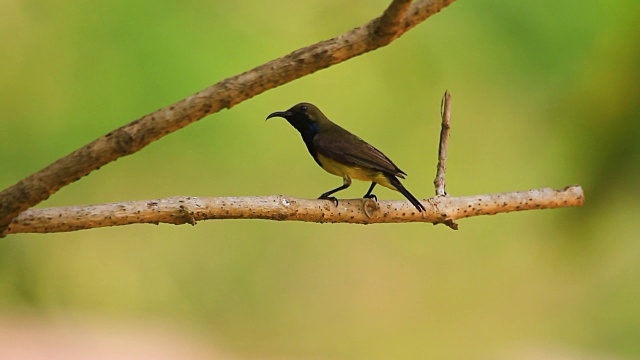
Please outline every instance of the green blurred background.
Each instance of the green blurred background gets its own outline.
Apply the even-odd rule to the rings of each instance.
[[[203,221],[196,226],[138,225],[59,234],[12,235],[0,240],[0,318],[22,316],[39,319],[107,318],[117,322],[150,322],[198,333],[200,341],[226,351],[233,358],[313,359],[522,358],[529,354],[626,359],[640,357],[640,245],[638,232],[640,167],[640,1],[628,0],[514,2],[459,0],[388,46],[267,92],[191,125],[62,189],[40,206],[59,206],[159,198],[177,195],[207,196],[286,195],[312,198],[340,184],[340,179],[323,172],[311,159],[297,133],[282,119],[263,122],[267,114],[305,100],[317,104],[329,117],[383,150],[407,173],[406,187],[420,197],[432,196],[438,138],[440,98],[446,88],[453,94],[453,127],[449,151],[447,191],[455,196],[582,184],[586,194],[585,207],[506,214],[461,220],[459,231],[427,224],[355,225],[257,221]],[[310,44],[341,34],[381,14],[389,1],[122,1],[4,1],[0,2],[0,188],[4,188],[109,131],[231,76]],[[341,197],[360,197],[369,185],[357,181]],[[399,193],[378,189],[380,199],[403,199]]]

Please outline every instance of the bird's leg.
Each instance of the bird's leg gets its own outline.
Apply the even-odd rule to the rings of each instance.
[[[374,199],[376,202],[377,200],[377,196],[373,194],[372,193],[373,190],[377,183],[373,181],[368,191],[363,197],[363,198]]]
[[[348,177],[344,177],[343,180],[343,185],[341,186],[326,192],[321,195],[318,199],[323,199],[330,200],[334,202],[336,206],[338,205],[338,201],[336,197],[330,196],[336,192],[343,190],[347,188],[351,185],[351,179]]]

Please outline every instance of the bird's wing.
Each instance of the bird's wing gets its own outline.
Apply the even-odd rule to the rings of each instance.
[[[313,140],[313,144],[317,152],[322,155],[335,160],[346,165],[372,169],[403,178],[406,174],[401,170],[386,156],[382,152],[358,137],[344,130],[344,132],[340,131],[340,135],[333,133],[320,133],[315,136]]]

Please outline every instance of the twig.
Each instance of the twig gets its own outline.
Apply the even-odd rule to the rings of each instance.
[[[7,228],[7,234],[63,232],[103,227],[142,223],[158,224],[162,223],[195,225],[197,221],[209,219],[246,219],[291,220],[311,222],[350,223],[366,224],[383,223],[427,222],[436,224],[474,216],[487,215],[517,211],[577,206],[583,205],[584,197],[581,186],[570,186],[556,191],[548,188],[518,192],[463,197],[437,196],[421,202],[426,207],[426,213],[419,213],[408,201],[381,201],[377,203],[363,199],[341,200],[336,208],[331,201],[302,199],[284,196],[203,198],[199,197],[174,197],[155,200],[53,208],[30,209],[20,214]],[[368,204],[375,204],[373,209],[366,208]]]
[[[450,129],[450,127],[451,94],[446,90],[441,102],[441,129],[438,153],[437,172],[434,181],[436,196],[448,196],[445,189],[446,185],[445,177],[446,175],[446,165],[448,144]],[[454,230],[458,230],[458,224],[452,219],[445,219],[442,223]]]
[[[446,195],[445,185],[446,165],[448,144],[450,129],[451,94],[446,90],[442,98],[441,109],[441,117],[442,119],[440,137],[438,153],[437,172],[434,182],[436,196],[442,196]]]
[[[174,104],[144,116],[95,140],[0,192],[0,236],[4,235],[6,226],[21,212],[43,201],[66,185],[119,158],[136,152],[153,142],[202,118],[226,108],[230,108],[243,101],[283,84],[386,45],[455,0],[420,0],[413,2],[406,0],[394,0],[381,17],[337,37],[295,51],[290,54],[219,82]]]

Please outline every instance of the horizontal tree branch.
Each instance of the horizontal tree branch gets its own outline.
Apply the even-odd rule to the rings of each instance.
[[[238,75],[223,80],[174,104],[155,111],[113,131],[82,147],[0,192],[0,237],[4,235],[6,226],[21,212],[41,202],[66,185],[119,158],[136,152],[153,142],[202,118],[226,108],[230,108],[243,101],[276,87],[317,71],[386,45],[407,31],[448,5],[455,0],[393,0],[383,15],[342,35],[298,50]]]
[[[438,196],[421,201],[427,210],[421,214],[408,201],[374,201],[370,199],[339,200],[338,207],[328,200],[302,199],[284,196],[248,197],[172,197],[163,199],[79,206],[31,209],[24,212],[14,219],[7,229],[7,234],[65,232],[86,229],[142,223],[158,224],[162,223],[195,225],[198,221],[212,219],[248,219],[289,220],[326,223],[356,223],[360,224],[422,222],[438,224],[474,216],[487,215],[517,211],[577,206],[583,206],[584,195],[581,187],[576,185],[557,190],[546,188],[526,191],[462,197]]]

